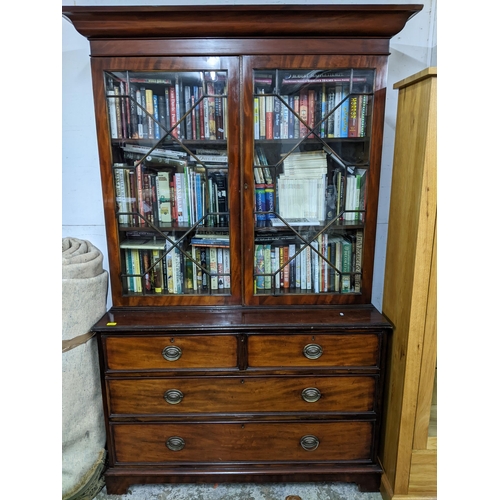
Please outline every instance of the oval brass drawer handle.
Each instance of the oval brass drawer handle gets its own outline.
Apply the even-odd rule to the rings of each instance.
[[[317,449],[320,443],[319,439],[316,436],[312,435],[306,435],[301,438],[300,443],[303,449],[307,451],[313,451]]]
[[[177,404],[181,402],[184,396],[184,395],[180,390],[174,389],[168,389],[164,394],[164,398],[166,402],[173,405]]]
[[[321,398],[321,394],[320,390],[316,388],[311,387],[309,388],[305,388],[302,392],[302,399],[306,402],[311,403],[316,402]]]
[[[307,344],[303,349],[303,353],[306,358],[311,359],[318,359],[323,354],[323,350],[321,346],[317,344]]]
[[[182,355],[182,351],[179,347],[175,346],[168,346],[163,349],[162,354],[164,358],[168,361],[175,361],[179,359]]]
[[[175,436],[171,436],[166,442],[166,447],[172,451],[178,451],[182,450],[185,446],[185,442],[181,437]]]

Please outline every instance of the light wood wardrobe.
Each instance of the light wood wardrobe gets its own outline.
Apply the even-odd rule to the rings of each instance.
[[[437,68],[428,68],[395,84],[399,92],[385,275],[383,303],[383,312],[394,325],[394,333],[389,343],[388,370],[386,381],[386,407],[381,446],[381,458],[384,471],[381,488],[384,500],[425,499],[437,498],[437,469],[436,332],[437,301],[436,292],[436,221],[437,217],[436,174],[437,157],[436,152],[437,133],[436,114]]]

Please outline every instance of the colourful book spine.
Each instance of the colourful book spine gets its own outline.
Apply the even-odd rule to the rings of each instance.
[[[265,105],[265,139],[273,139],[274,119],[274,100],[272,96],[266,96]]]
[[[217,260],[218,288],[223,290],[224,286],[224,280],[223,276],[224,270],[223,249],[221,247],[217,247]]]
[[[217,264],[217,247],[210,247],[208,252],[209,258],[210,282],[210,286],[211,290],[218,290]]]
[[[154,122],[153,118],[154,114],[153,91],[150,89],[145,89],[146,102],[147,120],[147,126],[148,138],[155,138],[154,126]]]
[[[159,103],[158,96],[154,94],[152,95],[153,101],[153,113],[154,119],[153,123],[154,129],[154,138],[156,139],[160,139],[160,124],[159,126],[160,118]]]
[[[299,131],[299,137],[301,138],[306,137],[307,133],[308,113],[308,95],[307,90],[301,89],[299,96],[299,114],[300,118]]]
[[[171,135],[176,138],[178,138],[178,129],[176,125],[178,120],[177,116],[176,94],[174,86],[169,86],[169,97],[170,121]]]
[[[224,277],[223,276],[224,283],[224,289],[230,289],[231,287],[230,270],[230,250],[227,248],[223,248],[223,267]]]
[[[264,192],[265,190],[265,211],[267,212],[265,215],[266,226],[272,226],[271,220],[277,217],[275,215],[275,209],[274,196],[275,192],[274,187],[275,186],[267,184],[269,185],[265,185]]]
[[[255,245],[254,262],[254,281],[256,290],[265,290],[265,278],[263,275],[265,271],[264,245],[259,244]]]
[[[351,273],[351,258],[352,250],[351,243],[347,240],[342,241],[342,273]],[[341,293],[347,293],[351,292],[351,274],[341,274]]]
[[[153,267],[152,269],[154,288],[154,292],[160,294],[163,290],[163,275],[162,262],[160,252],[158,249],[152,249],[152,263]]]
[[[316,92],[310,88],[308,91],[308,106],[307,123],[309,130],[313,130],[316,124],[315,121],[316,99]],[[311,138],[314,137],[312,133],[307,137]]]
[[[266,222],[267,218],[265,213],[266,209],[266,193],[264,184],[256,184],[255,187],[255,201],[256,223],[256,227],[262,227],[266,226]]]
[[[357,138],[359,133],[358,128],[358,116],[359,96],[355,95],[350,97],[349,102],[349,106],[348,129],[348,137],[353,138]]]

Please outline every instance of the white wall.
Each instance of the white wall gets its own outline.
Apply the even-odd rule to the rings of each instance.
[[[105,269],[108,265],[96,138],[91,85],[89,55],[89,43],[83,36],[79,35],[70,23],[63,18],[62,23],[62,237],[74,237],[89,240],[103,252]],[[392,88],[394,83],[436,63],[436,0],[423,0],[411,2],[386,1],[381,3],[393,4],[404,3],[423,3],[424,9],[410,20],[402,31],[393,38],[389,60],[385,127],[382,157],[381,183],[375,256],[375,267],[372,302],[381,311],[387,234],[397,101],[397,92]],[[159,0],[155,2],[140,2],[141,5],[196,5],[223,4],[227,5],[248,4],[308,4],[303,1],[255,1],[251,2],[232,0],[213,1],[195,0],[171,2]],[[63,1],[61,5],[98,5],[104,2],[85,0]],[[365,1],[327,1],[315,0],[315,4],[349,4],[370,3]],[[137,1],[108,1],[104,5],[138,5]]]

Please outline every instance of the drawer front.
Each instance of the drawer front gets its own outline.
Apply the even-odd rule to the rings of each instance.
[[[105,339],[105,347],[108,370],[133,370],[219,368],[234,368],[237,364],[236,337],[229,335],[227,336],[174,336],[154,337],[150,336],[138,337],[109,337]]]
[[[111,415],[171,415],[189,413],[199,414],[204,413],[315,412],[360,412],[373,411],[375,395],[375,378],[367,376],[340,376],[336,377],[245,377],[161,378],[125,380],[107,380],[110,402]]]
[[[248,338],[248,363],[250,367],[330,367],[361,366],[372,367],[378,365],[379,355],[379,338],[377,334],[357,334],[333,335],[253,335]]]
[[[115,424],[111,426],[115,446],[116,462],[123,464],[199,463],[250,462],[337,461],[370,460],[373,422],[357,422],[339,421],[334,422],[272,423],[239,423]]]

